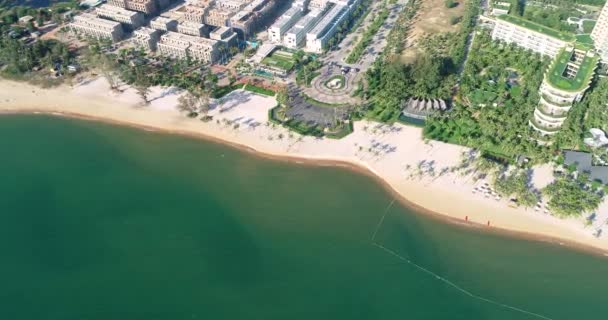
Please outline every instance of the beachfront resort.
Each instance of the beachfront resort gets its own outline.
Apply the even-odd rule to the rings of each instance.
[[[399,0],[192,0],[188,1],[114,0],[103,3],[88,3],[70,9],[62,18],[30,11],[42,19],[19,19],[4,24],[3,35],[7,40],[0,49],[9,51],[49,45],[47,57],[33,61],[16,61],[0,56],[4,72],[52,83],[86,83],[85,79],[96,78],[106,80],[113,95],[124,96],[127,91],[144,106],[156,106],[168,96],[175,97],[165,105],[201,125],[257,130],[266,122],[266,128],[280,128],[282,136],[268,134],[266,143],[276,143],[294,135],[324,141],[349,141],[356,147],[356,159],[407,156],[397,150],[412,150],[397,140],[382,144],[382,135],[416,131],[426,143],[438,142],[472,150],[459,162],[435,169],[433,159],[418,159],[399,168],[408,179],[422,179],[427,176],[460,172],[474,181],[466,186],[477,198],[519,208],[532,208],[555,219],[582,219],[594,226],[591,233],[599,235],[608,221],[608,208],[603,202],[607,182],[604,173],[608,161],[606,113],[608,32],[608,7],[569,5],[562,8],[541,1],[517,11],[511,1],[484,2],[477,0],[439,1]],[[252,114],[251,95],[264,98],[264,107]],[[560,17],[569,12],[567,20],[542,19],[538,11]],[[545,182],[532,183],[534,172],[541,172]],[[356,130],[365,130],[366,143]],[[235,119],[248,119],[249,123],[234,123]],[[395,169],[400,159],[391,159]]]

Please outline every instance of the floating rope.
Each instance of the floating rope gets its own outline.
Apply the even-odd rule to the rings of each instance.
[[[506,304],[487,298],[475,294],[459,286],[445,278],[422,266],[417,264],[411,260],[402,256],[394,251],[387,248],[381,244],[375,241],[375,237],[381,228],[387,214],[394,204],[395,200],[393,200],[386,208],[371,238],[371,243],[376,247],[397,258],[402,261],[407,263],[413,266],[419,270],[452,287],[463,294],[472,298],[510,310],[535,317],[546,320],[555,320],[551,318],[537,313],[532,312]]]

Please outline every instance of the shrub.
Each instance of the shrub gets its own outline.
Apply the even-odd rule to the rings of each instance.
[[[453,0],[445,0],[445,4],[446,8],[453,8],[457,6],[459,4]]]
[[[462,19],[462,17],[460,16],[452,16],[449,21],[451,25],[454,25],[459,23]]]

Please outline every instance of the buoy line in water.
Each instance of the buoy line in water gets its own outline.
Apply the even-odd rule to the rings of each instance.
[[[407,263],[413,266],[419,270],[452,287],[465,295],[478,300],[503,308],[542,319],[547,320],[554,320],[554,319],[546,316],[519,308],[477,295],[461,287],[447,279],[422,266],[417,264],[411,260],[402,256],[394,251],[387,248],[381,244],[375,241],[376,236],[382,226],[385,219],[393,205],[395,201],[394,198],[384,211],[382,216],[380,219],[370,240],[372,245],[397,258],[402,261]]]

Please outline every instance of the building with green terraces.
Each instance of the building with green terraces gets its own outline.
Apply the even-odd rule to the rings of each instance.
[[[492,34],[493,39],[517,44],[519,46],[550,57],[555,57],[560,51],[564,47],[577,41],[576,37],[569,33],[563,32],[511,15],[504,14],[495,18],[495,25]]]
[[[535,110],[533,118],[530,121],[530,125],[536,130],[544,135],[550,135],[555,134],[559,130],[566,119],[569,111],[574,103],[581,100],[585,92],[589,87],[595,72],[600,57],[593,50],[584,51],[573,46],[569,46],[561,50],[551,64],[545,73],[543,82],[539,90],[540,96],[540,101]]]
[[[566,119],[569,111],[574,103],[580,100],[590,85],[599,61],[601,52],[595,50],[593,37],[588,35],[574,35],[567,32],[563,32],[511,15],[500,15],[495,20],[495,25],[492,35],[493,39],[515,44],[526,49],[551,57],[553,61],[545,73],[543,82],[539,90],[540,100],[530,121],[530,126],[543,135],[552,135],[558,132]]]

